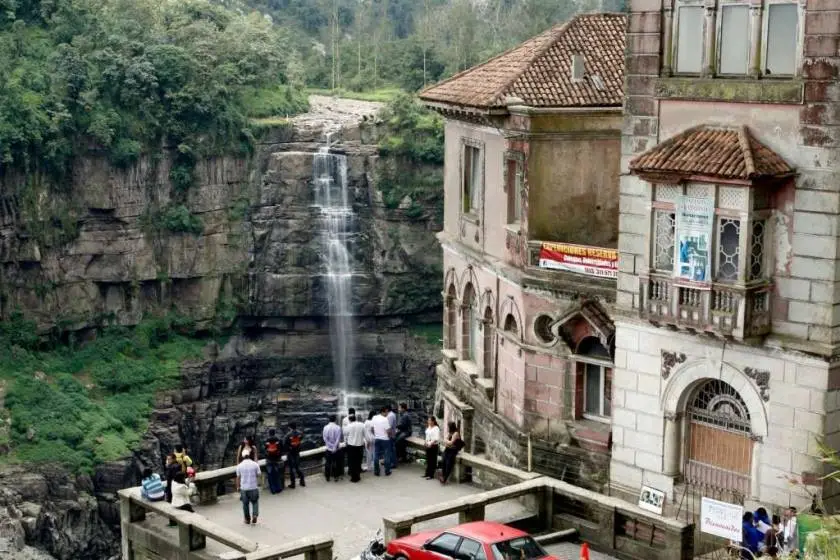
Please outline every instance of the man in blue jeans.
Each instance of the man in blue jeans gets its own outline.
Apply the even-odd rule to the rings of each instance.
[[[397,425],[397,416],[390,404],[387,408],[387,415],[386,417],[389,423],[389,429],[390,447],[389,451],[390,455],[390,465],[391,469],[397,468],[396,447]]]
[[[393,457],[391,451],[392,446],[390,422],[387,417],[388,411],[388,407],[383,407],[378,415],[372,419],[372,424],[374,436],[374,476],[380,476],[380,460],[384,460],[385,474],[388,477],[391,473]]]
[[[257,524],[259,512],[259,480],[261,475],[261,471],[259,465],[251,459],[251,453],[249,449],[245,449],[242,453],[242,460],[236,468],[236,488],[240,493],[240,498],[242,502],[244,518],[245,524]]]

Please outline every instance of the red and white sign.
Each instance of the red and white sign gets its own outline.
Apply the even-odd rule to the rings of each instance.
[[[543,268],[567,271],[592,276],[607,278],[616,278],[618,266],[618,251],[614,249],[603,248],[572,244],[554,243],[543,243],[539,254],[539,267]]]

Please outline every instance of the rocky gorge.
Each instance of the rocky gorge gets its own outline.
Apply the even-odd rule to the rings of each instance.
[[[313,208],[313,154],[329,140],[347,159],[347,180],[358,229],[348,247],[353,265],[354,373],[349,401],[365,406],[405,399],[416,409],[428,409],[434,390],[435,341],[414,334],[415,327],[439,322],[441,263],[436,240],[442,200],[401,198],[395,204],[377,180],[385,160],[378,147],[384,131],[377,104],[312,96],[312,112],[283,122],[265,124],[254,153],[198,161],[192,186],[180,195],[171,180],[177,148],[146,156],[129,169],[116,169],[94,153],[76,164],[72,180],[60,190],[49,190],[31,177],[3,177],[0,210],[0,310],[5,318],[17,310],[36,320],[40,330],[83,341],[105,324],[133,326],[147,315],[171,310],[191,321],[199,332],[225,333],[209,338],[202,357],[182,365],[179,386],[159,394],[140,447],[130,457],[98,466],[92,474],[75,475],[55,466],[8,466],[0,470],[0,558],[109,558],[118,554],[118,489],[137,483],[143,466],[160,467],[164,454],[183,441],[201,469],[230,465],[241,438],[296,420],[315,446],[321,425],[340,406],[330,352],[329,310],[317,208]],[[433,174],[441,171],[430,166],[417,172]]]

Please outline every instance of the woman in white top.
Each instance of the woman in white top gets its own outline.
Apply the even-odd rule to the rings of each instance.
[[[441,439],[441,431],[434,416],[429,416],[425,433],[426,468],[424,477],[428,480],[434,479],[434,475],[437,469],[439,447]]]
[[[363,472],[367,472],[369,469],[373,471],[374,448],[373,418],[375,415],[375,410],[370,410],[368,419],[364,422],[365,460],[363,468]]]
[[[172,484],[172,506],[179,509],[191,512],[194,512],[190,499],[191,492],[190,485],[186,480],[185,475],[179,472],[174,476]]]

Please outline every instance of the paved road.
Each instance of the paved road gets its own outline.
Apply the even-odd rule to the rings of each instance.
[[[352,484],[348,481],[327,483],[321,476],[307,478],[307,488],[286,489],[282,494],[272,496],[264,491],[261,495],[259,525],[245,526],[238,496],[230,495],[220,497],[217,505],[196,508],[197,512],[222,525],[239,531],[253,541],[270,545],[279,544],[302,537],[323,534],[331,535],[335,540],[334,556],[339,560],[347,560],[359,554],[382,525],[383,516],[404,512],[480,492],[472,486],[452,484],[443,487],[439,482],[425,480],[419,467],[402,465],[389,476],[376,478],[367,472],[360,483]],[[524,512],[523,506],[514,500],[488,506],[487,519],[503,521]],[[418,525],[415,530],[441,528],[457,524],[457,514]],[[209,551],[220,551],[214,545]]]

